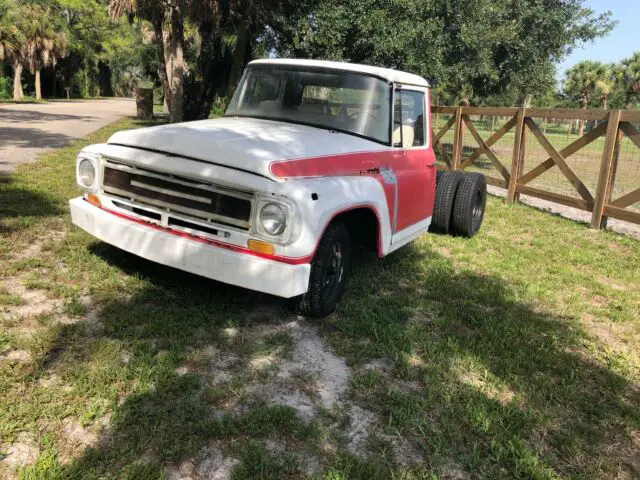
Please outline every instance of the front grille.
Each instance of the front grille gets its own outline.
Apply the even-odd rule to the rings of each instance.
[[[249,230],[252,204],[251,194],[175,176],[108,161],[104,167],[103,188],[106,193],[124,198],[143,205],[148,205],[218,223]]]

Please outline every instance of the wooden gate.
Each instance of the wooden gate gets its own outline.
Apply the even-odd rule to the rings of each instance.
[[[436,126],[441,115],[450,115],[447,121],[432,135],[434,148],[444,169],[466,170],[482,155],[488,158],[491,168],[489,172],[484,172],[488,184],[506,189],[509,201],[517,201],[522,194],[592,212],[592,226],[599,229],[606,225],[607,216],[640,224],[640,212],[629,208],[640,201],[640,133],[636,124],[640,123],[640,112],[615,110],[530,109],[477,107],[432,107],[432,113]],[[562,148],[556,148],[536,119],[545,123],[548,119],[579,124],[588,123],[591,128],[585,134],[578,136]],[[602,147],[598,146],[594,168],[598,170],[597,181],[588,187],[580,172],[571,167],[567,159],[603,137]],[[621,147],[623,140],[634,149],[630,163],[637,166],[630,178],[625,179],[625,192],[613,199]],[[561,178],[570,194],[532,186],[532,182],[553,168],[561,173]],[[509,118],[504,124],[485,139],[474,124],[473,116]],[[535,148],[544,152],[545,159],[525,172],[527,145],[531,148],[535,140]],[[494,147],[500,142],[504,145],[505,134],[514,131],[509,161],[501,160]],[[465,155],[465,129],[474,141],[474,147]],[[443,139],[453,129],[451,150],[447,152]],[[595,154],[592,148],[588,155]],[[629,184],[635,185],[629,190]]]

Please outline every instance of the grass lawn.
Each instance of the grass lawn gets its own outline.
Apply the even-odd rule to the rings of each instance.
[[[238,479],[324,478],[328,480],[386,478],[639,478],[640,470],[640,242],[608,232],[593,231],[583,225],[523,206],[490,198],[483,231],[472,240],[428,235],[383,260],[358,251],[348,289],[338,312],[322,322],[292,316],[279,299],[210,281],[134,257],[100,242],[71,225],[66,201],[75,195],[74,158],[81,145],[102,141],[114,131],[137,125],[125,119],[0,180],[0,478],[209,478],[219,474]]]

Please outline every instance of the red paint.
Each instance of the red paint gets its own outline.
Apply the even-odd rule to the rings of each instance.
[[[331,155],[292,160],[279,161],[270,163],[270,171],[274,176],[282,178],[305,177],[321,177],[360,174],[361,171],[377,168],[380,160],[396,153],[396,150],[388,149],[383,150],[351,153],[335,155]]]
[[[165,227],[134,217],[102,207],[100,207],[103,211],[116,216],[153,229],[198,242],[239,253],[255,256],[261,258],[280,262],[292,265],[309,264],[314,254],[303,257],[289,257],[277,255],[271,255],[252,251],[247,248],[202,237],[184,232]]]
[[[401,230],[432,216],[435,191],[435,155],[432,148],[406,149],[390,148],[386,150],[348,154],[275,162],[270,165],[270,171],[276,176],[284,178],[307,177],[321,177],[364,174],[372,176],[380,182],[384,190],[390,217],[392,222],[395,203],[395,185],[386,183],[381,175],[375,173],[378,168],[388,168],[396,175],[398,192],[397,222],[393,233]]]
[[[432,216],[434,203],[436,170],[435,165],[435,157],[433,149],[408,149],[403,151],[403,156],[394,158],[393,163],[380,166],[390,168],[396,176],[398,192],[398,202],[396,224],[394,233],[400,231],[425,219]]]

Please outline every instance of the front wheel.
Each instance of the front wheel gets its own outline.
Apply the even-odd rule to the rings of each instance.
[[[351,252],[352,246],[349,232],[346,226],[340,223],[334,223],[329,226],[323,236],[318,247],[312,263],[309,281],[309,288],[307,292],[293,301],[293,308],[303,315],[318,317],[325,317],[334,311],[344,291],[351,262]]]

